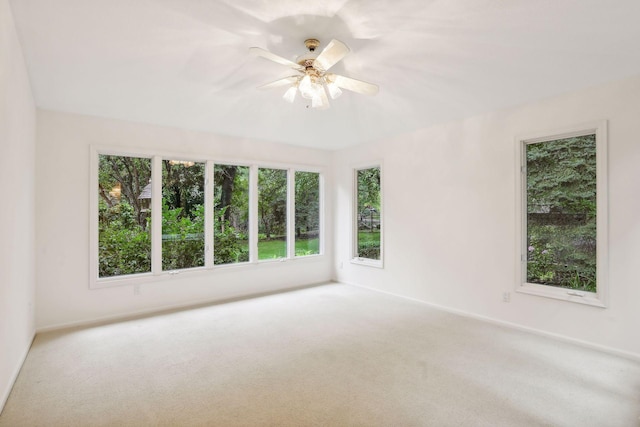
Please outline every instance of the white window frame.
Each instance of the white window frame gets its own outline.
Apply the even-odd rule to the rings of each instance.
[[[212,266],[213,256],[212,244],[213,238],[213,212],[209,215],[205,215],[204,228],[205,239],[204,244],[204,265],[170,270],[162,270],[162,238],[158,239],[153,238],[159,232],[162,237],[162,208],[163,168],[162,161],[167,160],[187,161],[201,163],[205,164],[204,179],[204,196],[205,212],[210,212],[206,207],[213,199],[213,187],[212,183],[213,173],[213,163],[205,159],[189,157],[184,155],[176,156],[156,156],[152,156],[152,196],[158,194],[160,197],[152,197],[152,270],[156,274],[167,273],[171,275],[177,275],[185,272],[203,270]],[[159,181],[157,191],[155,185],[155,181]],[[160,231],[155,231],[157,227]],[[156,176],[155,171],[158,171]]]
[[[99,226],[98,222],[99,210],[99,196],[97,191],[99,182],[99,156],[102,155],[147,158],[151,161],[151,171],[152,187],[161,184],[156,178],[156,174],[162,170],[157,167],[157,162],[153,155],[140,151],[125,151],[117,149],[99,149],[90,147],[90,158],[89,201],[90,205],[89,212],[90,216],[89,249],[89,289],[108,287],[110,282],[115,285],[133,283],[139,284],[149,281],[157,274],[154,270],[154,256],[157,251],[155,246],[162,243],[156,241],[154,227],[161,226],[154,215],[157,210],[155,197],[151,199],[152,216],[151,233],[151,271],[147,272],[100,278],[99,273]]]
[[[324,197],[322,197],[325,187],[323,174],[315,170],[309,170],[298,168],[289,170],[289,181],[288,195],[292,201],[289,204],[288,219],[291,214],[291,220],[288,226],[288,236],[292,236],[288,242],[289,259],[299,259],[317,256],[324,253],[324,239],[322,238],[324,227]],[[302,255],[296,257],[295,250],[295,244],[296,240],[295,235],[295,219],[296,205],[295,201],[296,197],[296,182],[295,178],[296,172],[314,173],[318,174],[318,190],[319,194],[318,209],[318,226],[319,228],[318,233],[319,239],[318,254]]]
[[[351,222],[352,226],[351,239],[351,263],[353,264],[380,268],[384,268],[384,221],[383,217],[384,213],[384,174],[382,160],[374,162],[356,165],[352,166],[352,201]],[[373,168],[380,168],[380,259],[378,260],[360,257],[358,255],[358,171]]]
[[[546,132],[539,132],[521,136],[516,138],[516,192],[516,244],[515,249],[516,261],[516,292],[584,304],[597,307],[606,307],[608,294],[608,220],[607,145],[607,121],[603,120]],[[596,283],[597,289],[595,293],[568,289],[526,282],[527,270],[527,224],[526,153],[526,146],[530,144],[547,142],[562,139],[593,134],[596,136],[596,239]]]
[[[262,162],[231,159],[214,159],[206,156],[166,152],[152,152],[148,150],[124,148],[91,146],[90,150],[89,204],[90,225],[89,238],[89,289],[97,289],[121,286],[137,286],[141,284],[161,280],[170,279],[178,275],[182,277],[191,277],[228,269],[242,269],[261,268],[258,266],[284,262],[314,262],[325,257],[325,172],[323,167]],[[104,155],[147,158],[151,160],[152,193],[151,208],[152,221],[151,228],[151,272],[98,278],[99,265],[98,194],[99,155]],[[162,159],[180,159],[205,163],[205,266],[174,270],[162,270]],[[249,167],[250,180],[249,189],[249,245],[250,257],[248,262],[229,264],[215,265],[213,261],[214,246],[213,203],[213,169],[217,164],[244,166]],[[258,191],[257,172],[259,168],[267,168],[287,170],[288,177],[287,218],[288,249],[287,257],[273,260],[258,260]],[[295,249],[290,249],[295,243],[294,238],[295,217],[288,215],[295,213],[294,180],[296,171],[318,173],[320,181],[320,209],[319,236],[320,240],[319,253],[305,256],[295,256]]]
[[[294,220],[291,216],[292,212],[295,208],[292,203],[295,203],[295,196],[292,200],[291,196],[293,190],[292,175],[295,175],[295,170],[290,167],[276,166],[266,166],[260,164],[255,166],[255,209],[250,210],[250,218],[255,211],[255,226],[250,231],[251,235],[255,234],[255,262],[263,264],[269,263],[284,262],[294,259],[291,248],[292,242],[292,238],[291,231],[294,227]],[[285,194],[287,199],[286,214],[286,220],[285,229],[287,234],[285,242],[286,246],[285,256],[281,258],[267,259],[260,260],[258,249],[259,239],[258,235],[259,227],[259,213],[258,209],[260,193],[259,190],[259,169],[268,169],[281,170],[285,171],[287,177]],[[250,259],[253,259],[250,254]]]

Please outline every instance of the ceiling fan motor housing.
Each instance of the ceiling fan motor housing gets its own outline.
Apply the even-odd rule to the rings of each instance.
[[[318,39],[312,38],[305,40],[305,45],[310,52],[314,52],[317,47],[319,47],[320,43]]]

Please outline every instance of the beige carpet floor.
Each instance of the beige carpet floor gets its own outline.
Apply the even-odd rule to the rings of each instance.
[[[332,284],[285,293],[168,313],[105,325],[38,334],[0,419],[0,426],[435,426],[640,426],[640,363],[550,339],[442,312],[422,304],[350,286]]]

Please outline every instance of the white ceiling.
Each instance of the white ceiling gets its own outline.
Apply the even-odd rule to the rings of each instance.
[[[219,134],[335,149],[545,97],[640,73],[640,0],[325,0],[311,1],[289,0],[10,0],[37,104],[41,108],[214,132]],[[325,111],[308,109],[301,98],[291,105],[280,99],[285,89],[259,91],[255,87],[293,73],[285,67],[248,54],[248,47],[259,46],[290,59],[306,52],[302,41],[313,36],[324,45],[333,37],[346,43],[353,52],[331,71],[379,84],[380,92],[375,98],[346,92]]]

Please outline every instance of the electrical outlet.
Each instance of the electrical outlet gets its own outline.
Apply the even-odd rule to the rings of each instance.
[[[134,295],[140,295],[140,285],[134,285],[133,290]]]
[[[502,296],[503,302],[510,302],[510,292],[503,292]]]
[[[343,269],[344,265],[344,263],[342,260],[340,263],[340,267],[338,268]]]

